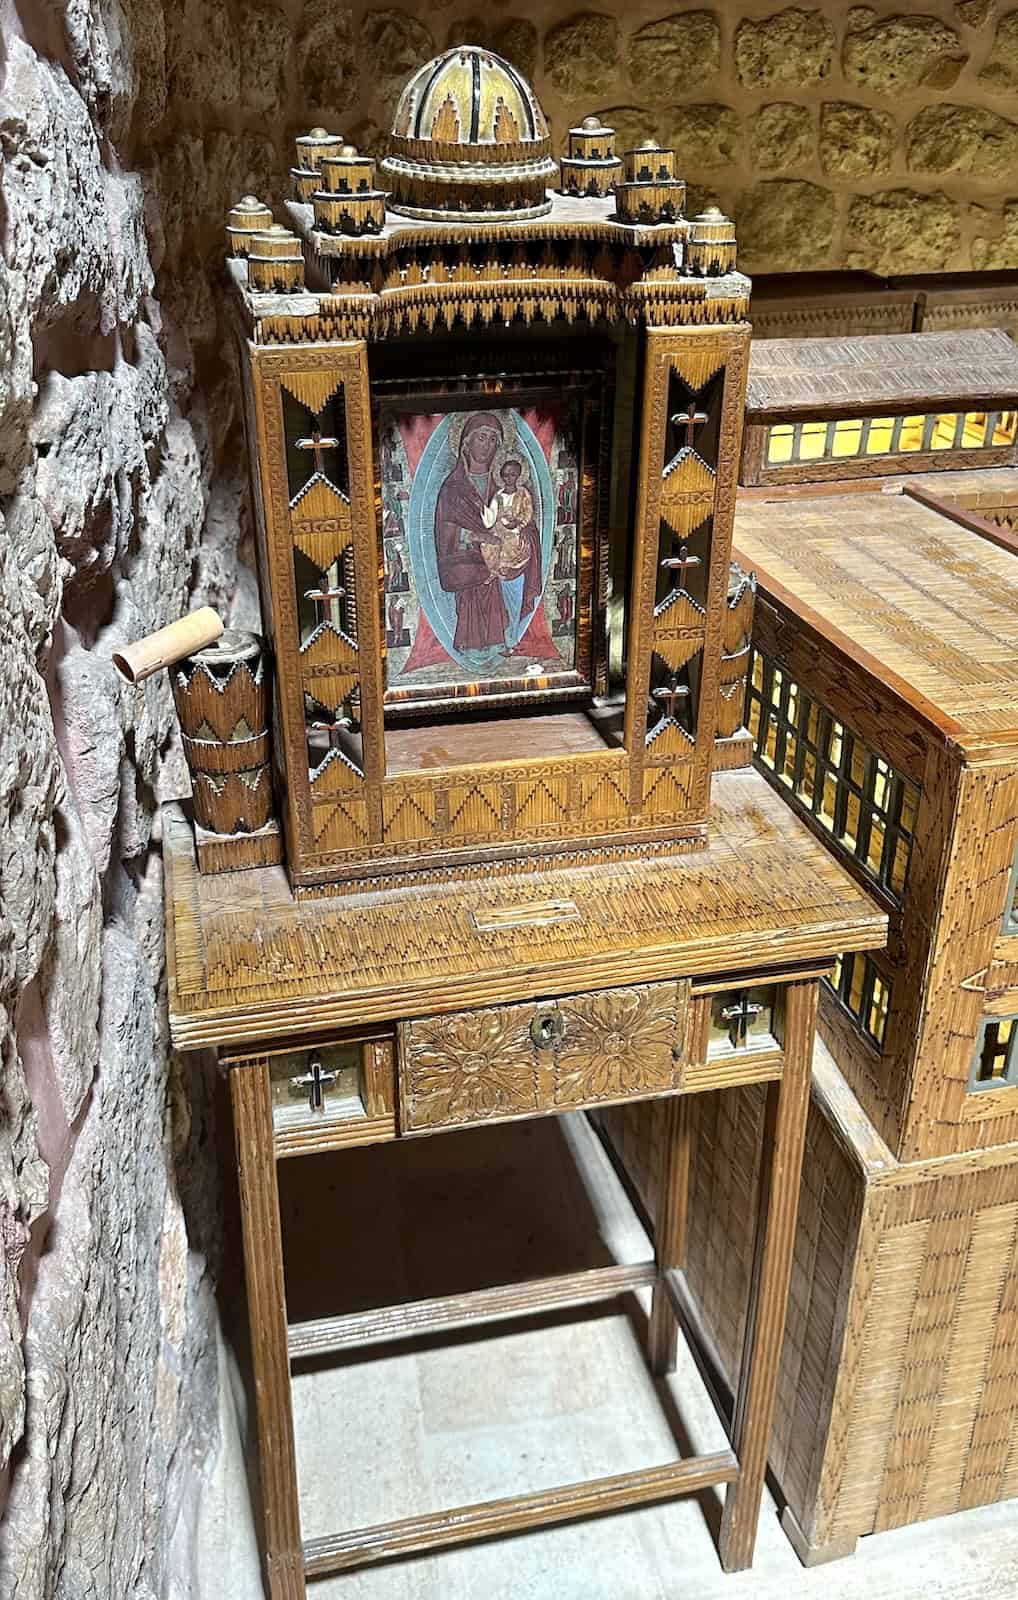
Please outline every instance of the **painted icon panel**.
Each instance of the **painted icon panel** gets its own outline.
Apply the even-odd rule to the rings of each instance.
[[[387,706],[413,706],[509,695],[524,701],[589,690],[589,563],[580,557],[582,454],[582,397],[559,392],[490,405],[441,399],[426,408],[399,403],[382,407],[379,425]]]

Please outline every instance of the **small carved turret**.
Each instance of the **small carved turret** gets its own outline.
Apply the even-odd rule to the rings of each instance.
[[[693,219],[686,247],[686,267],[689,272],[698,276],[718,276],[733,270],[736,264],[736,237],[734,225],[716,206],[711,206]]]
[[[635,226],[648,226],[663,222],[673,223],[682,217],[685,199],[685,182],[675,176],[675,150],[663,148],[654,140],[648,140],[635,149],[623,153],[623,180],[615,189],[618,221]]]
[[[615,153],[615,130],[602,124],[597,116],[586,116],[580,125],[569,129],[568,155],[560,159],[561,191],[572,196],[601,198],[611,194],[621,175],[622,165]]]
[[[273,224],[251,236],[248,252],[248,279],[250,288],[259,292],[295,292],[304,289],[304,258],[300,243],[295,234],[280,224]]]
[[[342,136],[328,133],[324,127],[316,126],[306,134],[298,136],[295,141],[297,164],[291,171],[296,198],[304,203],[311,203],[315,192],[321,187],[320,165],[323,158],[338,155],[343,148],[344,142]]]
[[[227,219],[227,232],[232,254],[241,257],[248,255],[251,237],[272,225],[272,211],[255,196],[249,194],[244,196],[230,209]]]
[[[384,191],[376,187],[376,168],[373,158],[359,153],[353,145],[345,144],[338,153],[321,158],[320,186],[315,189],[312,199],[315,213],[315,225],[321,232],[357,236],[380,233],[385,222],[386,196]]]

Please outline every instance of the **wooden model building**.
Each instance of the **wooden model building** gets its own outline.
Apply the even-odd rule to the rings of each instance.
[[[303,1596],[307,1574],[727,1484],[719,1554],[730,1571],[752,1560],[788,1281],[819,978],[836,960],[880,945],[887,917],[751,770],[743,712],[754,580],[729,568],[748,341],[748,281],[736,271],[732,226],[715,211],[687,223],[673,153],[650,144],[623,154],[617,189],[576,178],[577,164],[615,162],[608,130],[584,121],[570,136],[573,165],[559,193],[546,120],[514,68],[482,49],[461,46],[419,69],[402,95],[381,169],[322,128],[300,138],[286,225],[245,196],[228,219],[255,498],[264,625],[274,668],[273,760],[286,866],[266,865],[251,831],[203,859],[186,812],[172,807],[165,824],[171,1028],[179,1048],[215,1047],[228,1068],[235,1121],[257,1396],[268,1575],[273,1600]],[[683,1273],[693,1099],[761,1082],[767,1106],[750,1305],[727,1451],[305,1541],[300,1531],[289,1363],[371,1342],[651,1290],[650,1363],[666,1371],[689,1303]],[[658,1182],[664,1199],[655,1260],[287,1326],[276,1159],[633,1100],[665,1103]]]
[[[1000,333],[970,332],[859,340],[770,341],[752,351],[744,470],[765,485],[739,494],[734,546],[759,577],[747,713],[757,766],[787,803],[889,912],[888,948],[844,957],[823,986],[792,1291],[771,1464],[787,1502],[784,1525],[808,1562],[847,1553],[859,1535],[1018,1494],[1018,692],[1018,471],[1007,465],[966,471],[966,461],[1012,459],[1018,403],[1018,351]],[[722,1369],[734,1370],[746,1271],[738,1242],[746,1225],[759,1105],[751,1092],[701,1110],[687,1272]],[[651,1125],[629,1113],[615,1141],[652,1207]],[[775,433],[787,451],[790,426],[797,440],[774,477],[768,462]],[[823,442],[806,465],[797,443],[813,428]],[[850,417],[852,453],[842,453],[838,418]],[[963,469],[894,477],[914,464],[951,467]],[[727,1261],[727,1293],[719,1296],[713,1267]]]

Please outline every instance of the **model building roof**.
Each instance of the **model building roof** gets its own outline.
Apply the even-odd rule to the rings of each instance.
[[[1002,329],[975,329],[956,332],[878,335],[840,338],[789,338],[753,341],[747,392],[747,415],[754,421],[765,415],[813,415],[827,411],[865,413],[880,405],[898,409],[907,404],[924,408],[949,402],[953,411],[975,404],[1014,401],[1018,394],[1018,348]]]
[[[756,569],[761,589],[805,616],[805,620],[851,654],[866,653],[869,667],[962,742],[966,733],[987,736],[1018,733],[1018,556],[905,494],[872,493],[773,500],[742,499],[737,507],[734,540],[736,558],[744,567]],[[1000,476],[1018,480],[1018,472],[1002,468]]]

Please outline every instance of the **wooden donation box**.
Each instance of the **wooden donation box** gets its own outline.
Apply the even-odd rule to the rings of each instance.
[[[1018,1495],[1018,1352],[1015,1335],[1018,1246],[1018,558],[1018,472],[1010,463],[1018,411],[1018,352],[1000,332],[979,331],[886,338],[769,342],[752,350],[749,417],[766,405],[794,458],[739,495],[734,537],[737,557],[759,577],[747,714],[757,766],[774,790],[890,915],[887,949],[844,955],[823,984],[795,1257],[794,1304],[783,1355],[771,1463],[786,1502],[785,1527],[808,1563],[844,1554],[864,1534]],[[711,1284],[713,1261],[738,1259],[751,1221],[760,1097],[753,1090],[702,1109],[693,1136],[700,1194],[693,1201],[686,1272],[725,1370],[738,1371],[741,1306],[724,1303]],[[653,1163],[638,1152],[649,1131],[631,1129],[626,1163],[651,1196]],[[789,423],[810,373],[813,409]],[[843,450],[837,414],[850,415],[854,456]]]
[[[688,221],[673,153],[651,143],[616,154],[613,132],[590,117],[570,132],[567,171],[559,179],[542,110],[516,70],[480,48],[460,47],[421,68],[404,90],[381,167],[321,128],[297,140],[296,198],[279,224],[250,196],[229,215],[265,628],[274,664],[273,764],[286,865],[200,871],[190,821],[179,807],[166,818],[172,1030],[180,1048],[216,1047],[229,1071],[236,1128],[260,1433],[268,1573],[274,1600],[303,1595],[305,1575],[727,1484],[720,1559],[732,1571],[752,1560],[787,1289],[818,980],[839,956],[880,944],[887,920],[753,772],[742,716],[754,582],[729,568],[748,341],[748,281],[736,271],[732,225],[715,210]],[[364,1344],[651,1290],[650,1361],[657,1372],[672,1364],[677,1323],[696,1329],[683,1272],[691,1099],[749,1081],[764,1084],[768,1102],[753,1288],[728,1449],[709,1456],[302,1541],[289,1384],[290,1364]],[[287,1326],[275,1170],[280,1158],[643,1099],[666,1105],[659,1178],[666,1216],[654,1260]]]

